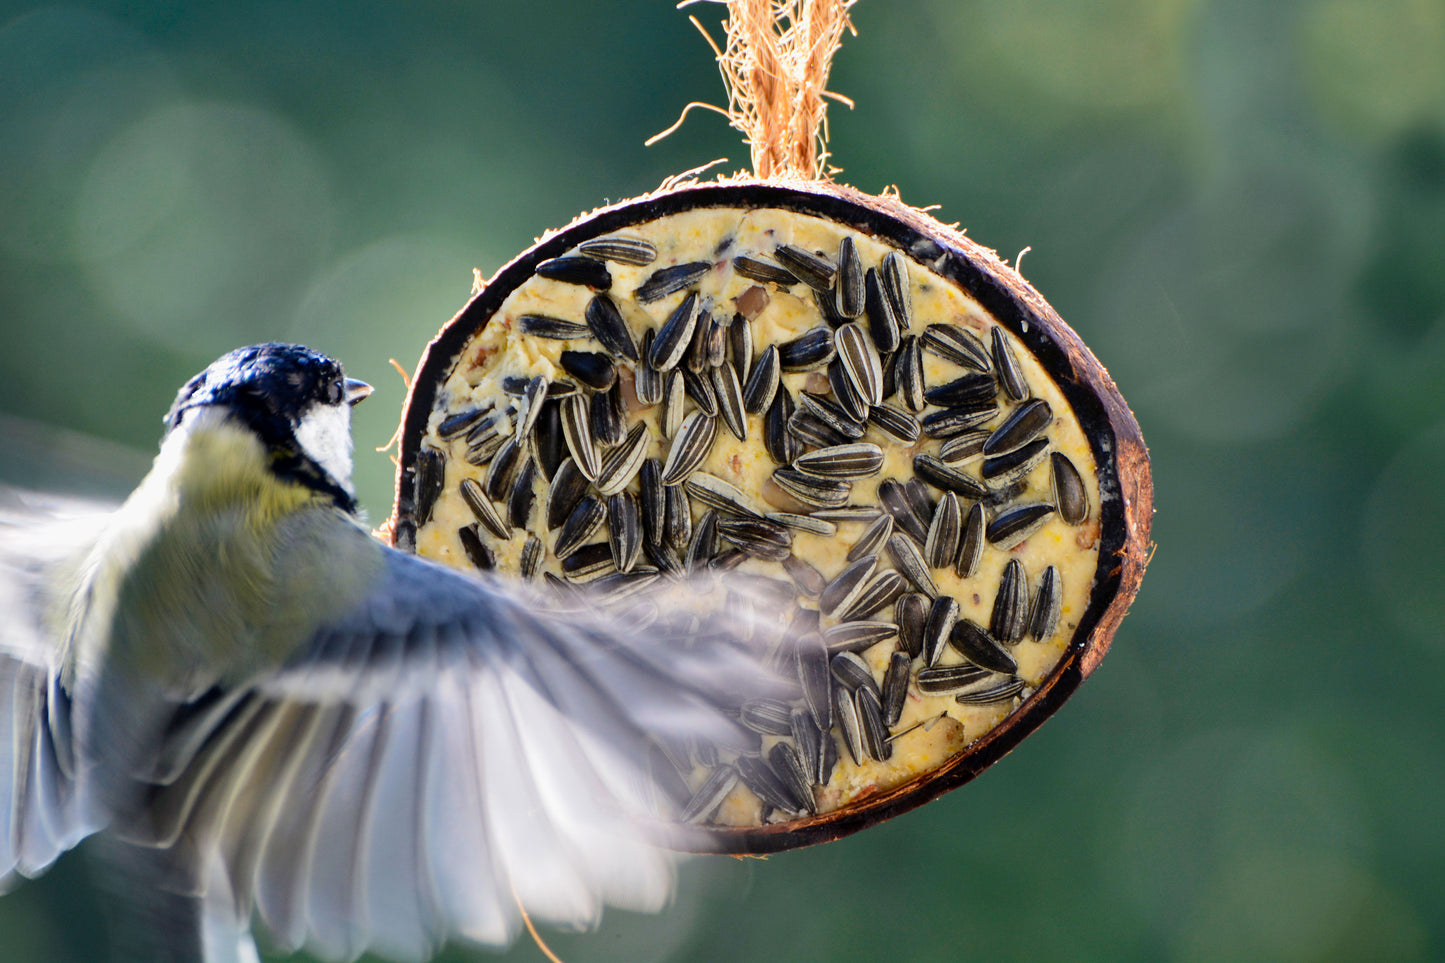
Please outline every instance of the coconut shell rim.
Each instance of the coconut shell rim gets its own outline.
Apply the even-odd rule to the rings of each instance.
[[[1096,460],[1100,497],[1099,561],[1088,603],[1065,652],[1043,683],[1004,720],[947,762],[902,784],[828,813],[757,827],[707,826],[705,845],[691,848],[734,854],[765,854],[838,839],[916,808],[969,781],[1003,757],[1047,720],[1098,666],[1135,597],[1152,550],[1149,536],[1153,513],[1153,487],[1147,451],[1138,423],[1106,369],[1041,295],[995,253],[892,195],[874,196],[837,183],[739,179],[682,184],[595,210],[544,236],[498,270],[428,344],[412,377],[403,410],[394,512],[382,530],[395,544],[400,529],[410,522],[415,457],[439,389],[465,345],[491,319],[509,294],[534,274],[536,265],[586,241],[669,215],[707,207],[774,208],[826,219],[864,232],[910,256],[958,286],[1030,349],[1073,407]]]

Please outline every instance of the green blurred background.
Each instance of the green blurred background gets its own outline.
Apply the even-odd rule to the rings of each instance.
[[[1055,720],[979,781],[921,810],[842,842],[764,860],[692,862],[674,908],[658,918],[610,912],[599,934],[550,937],[566,960],[1429,959],[1445,953],[1445,582],[1438,552],[1445,523],[1445,3],[1440,0],[862,0],[832,78],[858,107],[831,113],[832,148],[845,180],[872,192],[891,184],[1008,257],[1031,244],[1022,269],[1093,347],[1129,398],[1154,453],[1158,550],[1139,600],[1102,669]],[[742,168],[747,152],[719,118],[701,113],[654,149],[641,146],[689,101],[723,99],[707,47],[668,1],[150,2],[0,5],[0,412],[5,479],[123,491],[143,473],[176,386],[223,351],[259,339],[301,340],[335,355],[379,390],[357,413],[358,481],[373,519],[389,511],[392,467],[382,453],[404,393],[388,357],[411,369],[432,333],[466,300],[474,266],[489,274],[545,229],[719,156]],[[0,960],[85,961],[104,958],[96,899],[83,856],[0,900]],[[542,959],[525,941],[506,960]],[[720,7],[690,9],[715,27]]]

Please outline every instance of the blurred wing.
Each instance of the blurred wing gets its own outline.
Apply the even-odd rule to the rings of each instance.
[[[61,854],[101,826],[80,792],[73,749],[70,699],[57,680],[58,643],[46,621],[49,593],[58,571],[94,534],[114,506],[17,491],[0,486],[0,891],[13,874],[37,876]]]
[[[570,928],[595,925],[604,902],[637,910],[658,910],[672,893],[674,857],[648,840],[654,789],[647,775],[648,751],[656,739],[673,746],[690,737],[732,742],[739,730],[720,708],[759,684],[758,662],[730,645],[683,647],[658,630],[628,631],[586,607],[561,612],[559,600],[532,593],[520,582],[480,581],[388,549],[383,577],[356,612],[323,628],[290,664],[241,693],[215,693],[177,715],[157,779],[168,784],[153,801],[157,841],[194,846],[196,859],[221,861],[243,912],[253,903],[279,940],[333,957],[352,957],[366,947],[401,958],[423,958],[450,934],[498,947],[514,939],[521,905],[533,916]]]

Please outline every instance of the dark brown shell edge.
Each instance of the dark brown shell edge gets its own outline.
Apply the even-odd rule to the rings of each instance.
[[[831,220],[868,234],[903,251],[962,288],[1031,349],[1073,407],[1100,467],[1100,555],[1089,603],[1063,656],[1043,684],[1007,719],[943,765],[912,780],[829,813],[762,827],[709,827],[708,850],[740,854],[773,852],[834,840],[912,809],[966,782],[1003,757],[1052,715],[1101,662],[1136,594],[1152,550],[1149,536],[1153,512],[1153,488],[1147,449],[1134,416],[1103,365],[1035,289],[990,250],[892,196],[875,196],[832,183],[735,180],[717,183],[688,184],[599,209],[546,236],[503,267],[429,343],[419,363],[404,407],[394,513],[381,531],[396,543],[411,520],[410,496],[415,459],[439,387],[447,378],[457,356],[515,288],[533,275],[538,262],[561,255],[583,241],[675,213],[706,207],[777,208]]]

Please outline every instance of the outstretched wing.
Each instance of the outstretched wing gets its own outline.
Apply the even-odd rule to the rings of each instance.
[[[638,630],[660,607],[641,598],[628,625],[588,604],[567,606],[518,582],[478,580],[388,549],[381,575],[360,606],[326,626],[286,666],[235,691],[214,691],[178,713],[170,728],[150,812],[155,843],[189,847],[195,860],[221,863],[244,912],[252,904],[282,943],[343,959],[368,948],[399,958],[423,958],[449,935],[499,947],[514,939],[520,908],[565,928],[595,925],[604,902],[640,910],[658,910],[672,892],[674,858],[652,835],[665,825],[652,819],[656,783],[648,774],[649,747],[702,739],[735,743],[740,731],[724,711],[763,678],[758,660],[732,644],[689,645],[658,621]]]

